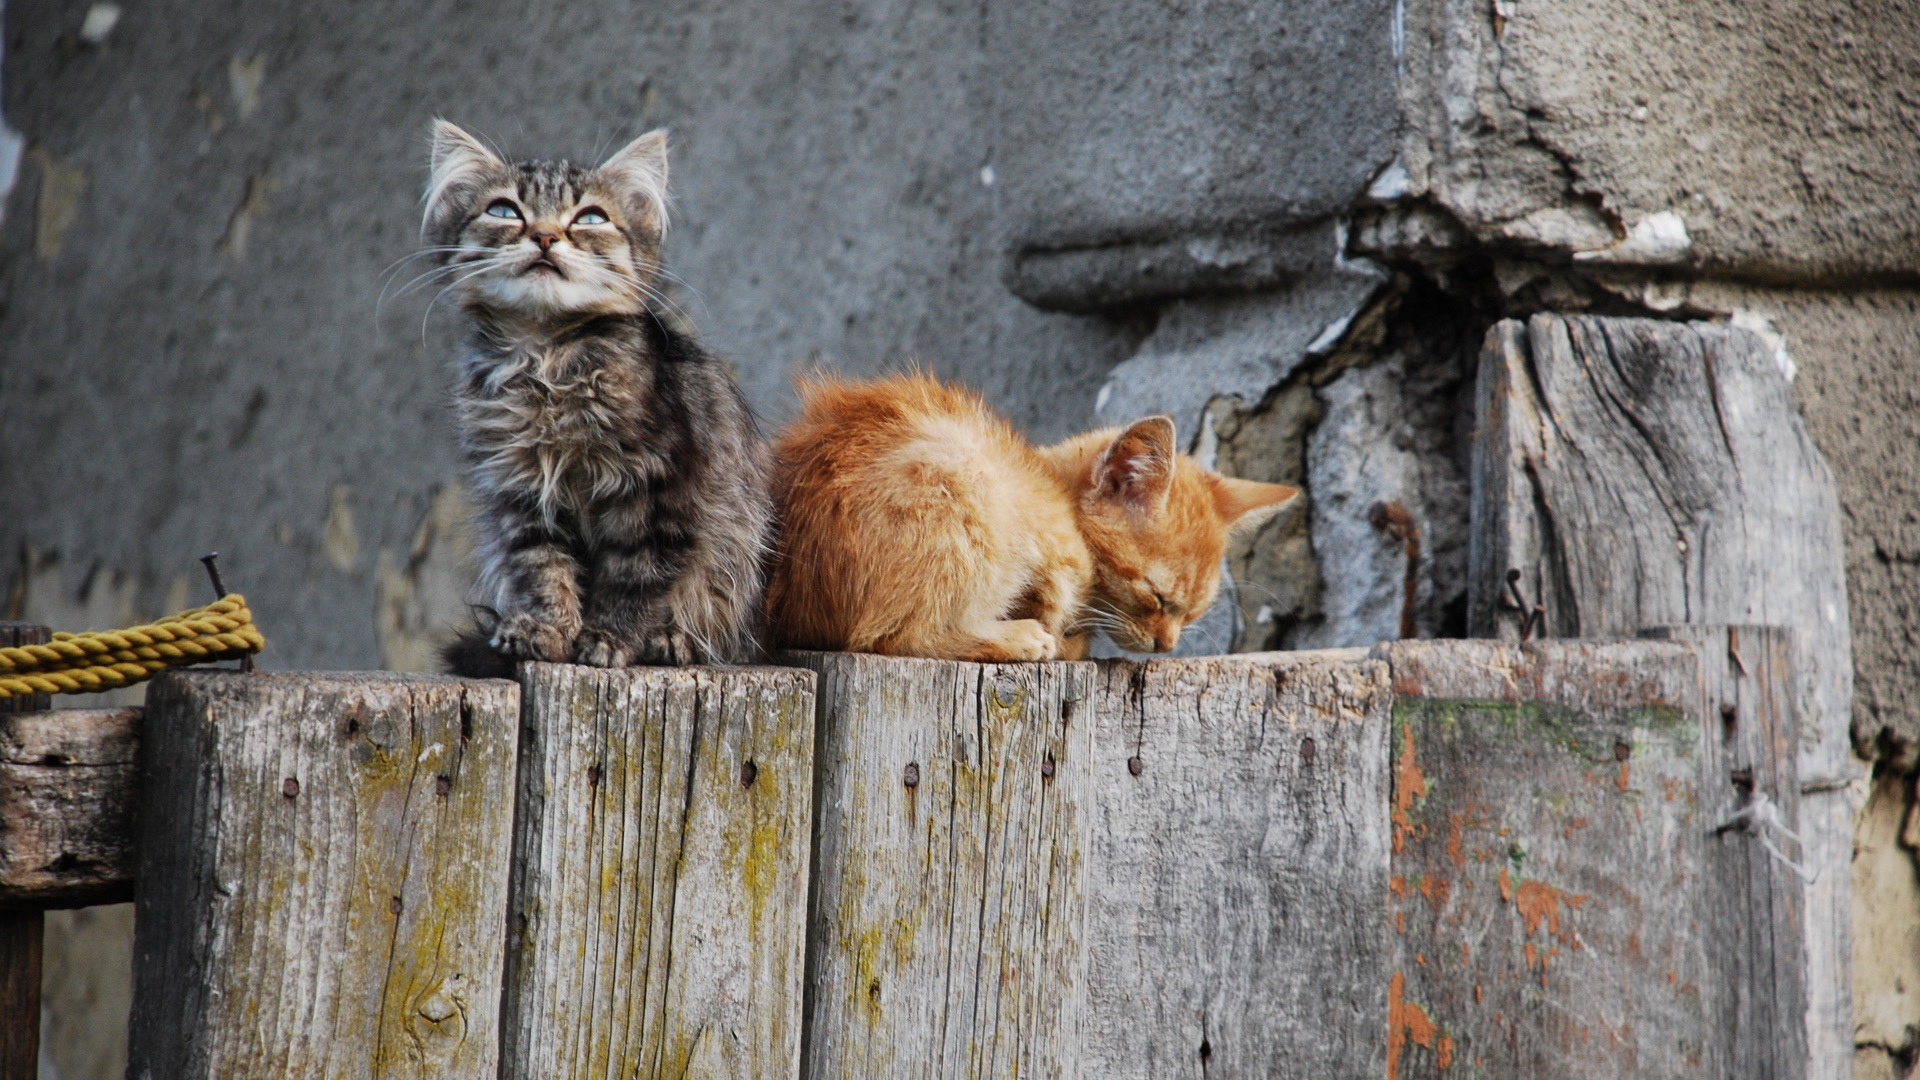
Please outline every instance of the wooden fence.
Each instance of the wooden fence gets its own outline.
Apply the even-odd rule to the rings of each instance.
[[[799,656],[797,668],[601,670],[529,664],[516,683],[383,674],[175,672],[155,682],[138,736],[138,905],[131,1077],[1023,1077],[1804,1076],[1798,880],[1788,865],[1796,792],[1790,642],[1776,630],[1680,628],[1661,639],[1623,642],[1406,642],[1359,650],[1186,660],[993,666],[830,654]],[[1777,826],[1741,819],[1765,795]],[[103,770],[96,787],[125,789],[135,774]]]
[[[1717,325],[1543,315],[1493,328],[1477,373],[1468,630],[1481,639],[1195,660],[990,666],[830,654],[791,657],[787,668],[600,671],[529,664],[514,684],[375,674],[172,673],[155,682],[145,711],[0,713],[0,1080],[31,1076],[40,909],[138,896],[131,1076],[139,1080],[264,1077],[808,1077],[1618,1077],[1841,1078],[1850,1069],[1848,639],[1835,493],[1772,353],[1757,336]],[[1549,642],[1524,620],[1537,600]]]

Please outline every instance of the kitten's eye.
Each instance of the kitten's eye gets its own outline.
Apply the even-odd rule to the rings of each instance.
[[[498,199],[488,206],[485,213],[492,217],[511,220],[521,220],[522,216],[517,206],[508,199]]]
[[[573,224],[577,226],[582,225],[603,225],[609,223],[609,218],[600,208],[590,207],[581,211],[574,220]]]

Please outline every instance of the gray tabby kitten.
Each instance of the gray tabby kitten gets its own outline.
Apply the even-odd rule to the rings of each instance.
[[[772,520],[767,453],[746,403],[725,365],[691,338],[664,325],[651,310],[666,219],[667,147],[664,131],[643,135],[595,169],[556,159],[506,163],[454,124],[436,120],[423,231],[472,326],[459,357],[455,403],[460,439],[478,501],[483,587],[491,594],[492,626],[449,648],[446,659],[458,674],[507,674],[515,658],[606,666],[745,661],[754,648]]]

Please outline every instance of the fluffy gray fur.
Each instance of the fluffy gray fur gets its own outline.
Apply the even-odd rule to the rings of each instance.
[[[732,376],[720,360],[654,315],[666,213],[667,156],[664,132],[645,134],[595,169],[556,159],[507,163],[461,129],[442,120],[433,126],[432,168],[423,232],[472,327],[459,354],[455,404],[461,443],[478,501],[482,577],[493,614],[484,644],[471,638],[447,654],[456,671],[499,674],[495,660],[532,659],[606,666],[741,661],[753,654],[772,521],[766,448]]]

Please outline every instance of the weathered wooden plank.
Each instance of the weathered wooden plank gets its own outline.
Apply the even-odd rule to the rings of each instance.
[[[1809,975],[1808,1038],[1816,1078],[1835,1080],[1851,1069],[1850,894],[1853,800],[1849,783],[1861,773],[1849,743],[1852,673],[1841,532],[1834,481],[1806,432],[1773,352],[1756,334],[1718,324],[1536,315],[1525,325],[1503,321],[1490,332],[1478,374],[1468,621],[1475,636],[1514,636],[1518,620],[1502,608],[1507,570],[1518,569],[1528,599],[1541,598],[1552,637],[1629,637],[1650,626],[1678,624],[1769,624],[1793,630],[1796,710],[1800,719],[1798,774],[1807,790],[1799,821],[1816,878],[1806,886],[1805,933]]]
[[[1791,721],[1755,687],[1742,688],[1735,708],[1752,713],[1748,739],[1729,739],[1719,715],[1719,675],[1702,676],[1701,645],[1681,642],[1488,642],[1394,642],[1377,650],[1393,665],[1395,751],[1393,897],[1399,956],[1392,978],[1389,1077],[1444,1076],[1450,1068],[1493,1078],[1590,1075],[1799,1078],[1806,1070],[1795,884],[1750,859],[1765,858],[1751,835],[1718,829],[1736,807],[1728,765],[1764,748],[1790,749]],[[1792,792],[1794,755],[1784,751],[1757,768],[1762,790]],[[1787,660],[1780,638],[1760,635],[1754,665]],[[1784,664],[1763,671],[1781,697],[1788,686]]]
[[[480,1077],[494,1074],[499,1046],[498,1015],[512,824],[519,690],[513,683],[388,674],[175,672],[157,677],[147,695],[129,1076],[234,1080],[260,1078]]]
[[[780,668],[601,669],[530,663],[521,669],[523,738],[501,1076],[518,1080],[678,1077],[769,1079],[798,1076],[812,795],[813,674]]]
[[[132,899],[136,859],[133,847],[134,810],[138,789],[137,756],[140,708],[49,710],[31,713],[0,714],[0,907],[46,909],[126,902]]]
[[[1394,688],[1393,918],[1400,952],[1391,977],[1387,1078],[1464,1075],[1506,1078],[1561,1076],[1661,1077],[1702,1074],[1713,1042],[1702,997],[1713,992],[1707,942],[1694,919],[1705,824],[1694,801],[1698,767],[1698,667],[1690,648],[1664,643],[1399,642],[1379,648],[1391,662]]]
[[[1684,626],[1652,629],[1647,637],[1689,643],[1697,653],[1701,678],[1701,764],[1697,796],[1700,819],[1712,828],[1705,841],[1700,886],[1703,927],[1726,992],[1707,1024],[1722,1036],[1715,1048],[1722,1067],[1709,1074],[1734,1078],[1801,1078],[1807,1074],[1805,949],[1802,938],[1803,882],[1786,859],[1804,857],[1799,844],[1783,834],[1796,826],[1800,801],[1791,634],[1782,628]],[[1770,854],[1762,838],[1779,852]]]
[[[1086,961],[1084,929],[1093,725],[1088,714],[1095,666],[1085,663],[989,665],[844,654],[801,654],[793,659],[820,673],[815,870],[810,904],[806,1073],[810,1080],[853,1078],[1070,1077],[1076,1074]]]
[[[1387,925],[1389,692],[1384,664],[1357,650],[1102,664],[1095,695],[1094,817],[1088,931],[1091,954],[1082,1076],[1121,1079],[1171,1076],[1377,1078],[1384,1067],[1390,932]]]
[[[41,909],[9,911],[0,910],[0,1080],[32,1080],[37,1075],[40,1026],[41,973],[45,915]],[[51,635],[48,626],[0,620],[0,647],[45,643]],[[48,696],[36,694],[0,700],[0,716],[48,708]]]

